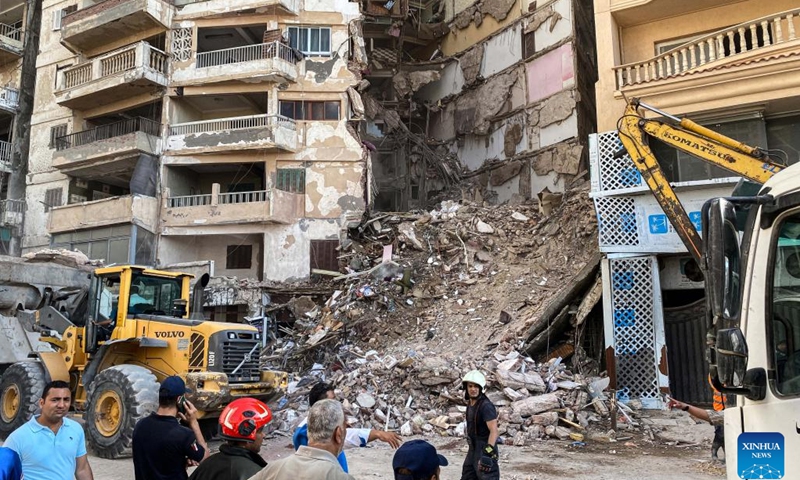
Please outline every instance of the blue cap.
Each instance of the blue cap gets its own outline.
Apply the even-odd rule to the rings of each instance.
[[[178,376],[169,376],[161,384],[159,392],[159,396],[164,397],[179,397],[187,393],[191,393],[191,390],[186,388],[184,380]]]
[[[393,459],[393,467],[396,479],[401,478],[408,478],[405,476],[398,476],[397,469],[404,468],[410,471],[413,479],[428,479],[436,473],[438,467],[448,465],[447,459],[443,456],[438,454],[434,446],[423,440],[414,440],[403,443],[397,450]]]

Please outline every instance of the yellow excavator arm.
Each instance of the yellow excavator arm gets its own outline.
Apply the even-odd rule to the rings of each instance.
[[[677,149],[714,164],[757,183],[763,183],[786,166],[770,161],[765,151],[757,147],[752,147],[725,136],[685,118],[678,118],[643,103],[633,98],[627,105],[625,113],[618,123],[619,138],[630,157],[693,258],[702,266],[701,238],[663,172],[649,144],[649,137],[655,138]],[[639,111],[639,107],[652,111],[666,120],[660,121],[644,118]]]

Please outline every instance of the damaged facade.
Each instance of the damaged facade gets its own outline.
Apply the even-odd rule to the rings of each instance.
[[[793,71],[800,60],[800,42],[795,33],[800,27],[796,2],[776,2],[705,0],[685,3],[650,1],[594,0],[597,44],[606,46],[598,50],[597,116],[598,134],[592,138],[592,193],[599,221],[599,244],[606,257],[602,264],[607,359],[615,388],[652,406],[660,406],[662,391],[693,404],[709,404],[712,396],[707,381],[704,288],[701,274],[628,157],[613,158],[620,146],[615,127],[629,98],[637,98],[673,115],[684,116],[746,144],[785,152],[789,164],[800,159],[800,119],[797,93],[800,79]],[[740,177],[653,141],[652,148],[690,216],[700,230],[700,208],[711,197],[730,196]]]
[[[359,5],[345,0],[206,0],[143,0],[101,1],[82,0],[44,2],[32,136],[24,251],[50,246],[77,249],[109,263],[166,265],[203,260],[213,261],[212,275],[282,281],[309,277],[311,268],[334,268],[340,231],[349,218],[360,218],[366,204],[366,154],[353,122],[360,99],[351,87],[358,84],[364,60]]]
[[[595,131],[594,84],[596,77],[591,2],[563,0],[540,2],[500,0],[457,4],[434,1],[418,4],[403,1],[385,3],[365,0],[364,38],[370,62],[361,86],[368,120],[362,137],[373,143],[372,166],[376,181],[376,209],[399,210],[426,205],[429,197],[453,184],[453,178],[473,178],[480,186],[475,198],[501,204],[516,194],[528,199],[545,189],[560,191],[577,175],[586,170],[586,135]]]
[[[18,111],[19,101],[20,69],[22,62],[24,39],[23,27],[26,16],[25,0],[14,0],[0,4],[0,254],[8,254],[13,229],[20,227],[25,205],[21,202],[8,199],[8,182],[12,170],[13,126]]]

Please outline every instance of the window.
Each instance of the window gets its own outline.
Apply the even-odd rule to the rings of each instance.
[[[67,136],[67,132],[68,124],[60,124],[55,126],[51,127],[50,132],[50,139],[49,148],[56,148],[56,142],[59,137]]]
[[[53,207],[62,206],[62,198],[63,188],[46,189],[44,203],[45,212],[49,211]]]
[[[280,100],[280,115],[297,120],[335,121],[340,119],[340,101],[302,101]]]
[[[772,283],[772,310],[771,321],[769,325],[773,366],[775,370],[775,387],[781,395],[800,395],[800,213],[794,213],[784,219],[775,231],[779,232],[772,245],[773,276]]]
[[[339,271],[338,250],[339,244],[339,240],[310,240],[310,265],[311,269],[318,269],[332,271]]]
[[[279,168],[277,171],[275,184],[277,189],[280,190],[293,193],[305,193],[305,170],[301,168]]]
[[[532,31],[523,35],[523,58],[527,59],[534,55],[535,51],[535,31]]]
[[[53,248],[64,248],[70,250],[78,250],[84,253],[92,259],[101,259],[105,260],[106,265],[131,263],[130,250],[130,243],[132,235],[132,226],[128,224],[122,224],[114,226],[92,229],[78,230],[68,233],[52,235],[51,244]],[[138,227],[136,237],[146,231]]]
[[[328,27],[289,27],[289,42],[291,47],[296,49],[307,55],[314,56],[329,56],[331,53],[331,29]]]
[[[252,264],[252,245],[227,245],[226,265],[226,269],[250,269]]]
[[[65,8],[57,10],[53,12],[53,30],[61,30],[62,19],[67,15],[76,11],[77,11],[77,5],[72,5]]]

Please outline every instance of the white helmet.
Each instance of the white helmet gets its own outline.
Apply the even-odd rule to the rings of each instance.
[[[486,379],[484,375],[480,371],[476,370],[472,370],[465,375],[462,380],[462,384],[466,389],[466,383],[468,382],[473,383],[479,386],[483,392],[485,388],[486,384]]]

